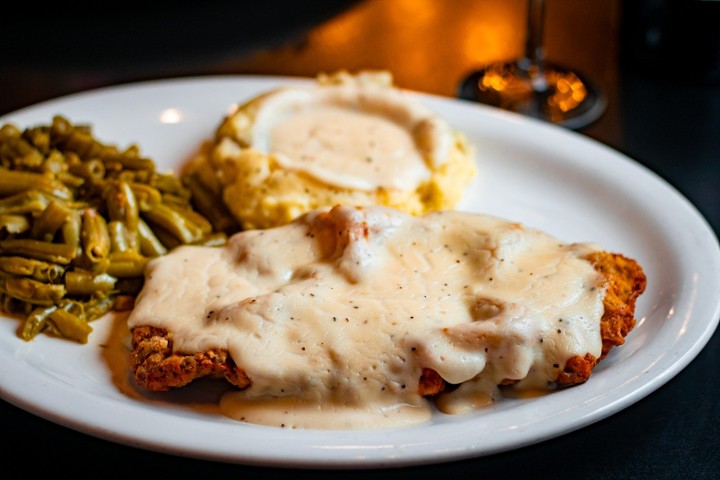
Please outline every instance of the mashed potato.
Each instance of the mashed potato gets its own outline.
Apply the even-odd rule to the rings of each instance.
[[[330,75],[319,75],[312,86],[285,86],[262,94],[240,106],[222,120],[214,138],[204,146],[190,168],[221,195],[223,201],[244,229],[268,228],[285,224],[315,208],[339,204],[352,205],[384,205],[415,215],[455,207],[476,172],[471,146],[462,133],[453,130],[445,120],[395,87],[389,72],[364,72],[354,75],[343,71]]]

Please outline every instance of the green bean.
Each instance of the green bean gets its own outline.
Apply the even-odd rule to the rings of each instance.
[[[30,229],[30,222],[27,217],[28,216],[17,214],[0,214],[0,231],[3,230],[8,233],[17,235],[27,231]]]
[[[128,242],[126,230],[125,226],[122,221],[110,221],[108,224],[108,231],[109,233],[111,246],[110,251],[111,253],[118,252],[124,252],[130,250],[131,248]]]
[[[72,271],[68,271],[65,275],[65,287],[68,294],[85,296],[100,293],[109,293],[115,286],[116,280],[118,279],[106,273],[96,274],[88,271],[76,269]]]
[[[84,132],[77,128],[71,128],[62,140],[63,142],[62,147],[65,149],[76,152],[82,159],[98,156],[102,149],[102,147],[96,144],[91,134],[87,132]]]
[[[180,212],[164,204],[157,204],[149,211],[144,214],[145,220],[151,224],[160,226],[183,243],[191,243],[200,239],[204,234],[203,230]]]
[[[0,290],[13,297],[26,302],[37,305],[51,305],[56,303],[65,296],[66,291],[64,285],[54,284],[50,284],[23,277],[17,277],[10,275],[0,274]]]
[[[77,249],[71,245],[41,241],[32,239],[6,239],[0,241],[0,254],[5,255],[19,255],[35,259],[47,261],[63,265],[68,265],[77,257]]]
[[[4,144],[4,156],[13,158],[12,159],[13,166],[20,167],[35,168],[41,166],[44,158],[43,154],[21,137],[14,138]]]
[[[159,239],[156,234],[142,218],[140,218],[138,224],[138,229],[140,248],[141,254],[148,257],[154,257],[166,254],[167,253],[167,249]]]
[[[2,256],[0,259],[0,271],[13,275],[29,277],[42,282],[55,282],[62,278],[65,271],[64,266],[49,262],[17,256]]]
[[[137,250],[139,241],[138,236],[139,211],[135,196],[128,183],[124,181],[114,182],[108,182],[103,192],[105,197],[109,220],[112,221],[120,221],[124,226],[124,234],[129,249]]]
[[[0,292],[0,307],[6,314],[15,316],[26,317],[31,313],[32,309],[37,308],[36,306],[27,303],[4,293]]]
[[[230,232],[239,228],[233,217],[224,217],[227,213],[220,196],[220,185],[215,177],[217,189],[196,190],[181,176],[156,171],[154,161],[142,155],[137,144],[123,149],[97,141],[89,125],[73,124],[63,116],[55,115],[50,125],[41,125],[21,130],[10,124],[0,125],[0,308],[26,320],[19,335],[29,341],[41,331],[85,343],[91,329],[86,323],[111,311],[131,308],[144,283],[144,271],[149,261],[182,244],[217,246],[225,243]],[[200,198],[209,191],[213,197]],[[208,205],[202,212],[198,205]]]
[[[167,249],[171,249],[177,247],[183,243],[175,236],[162,227],[157,225],[153,225],[152,230],[156,236],[160,241]]]
[[[112,296],[100,296],[83,303],[83,307],[86,321],[90,322],[100,318],[111,311],[112,311],[116,303],[116,297]]]
[[[209,220],[205,217],[194,210],[192,208],[189,204],[184,204],[182,205],[170,206],[172,208],[180,213],[189,221],[196,225],[204,235],[210,234],[213,230],[213,226]]]
[[[62,171],[57,174],[56,177],[62,184],[69,188],[78,189],[86,183],[86,180],[67,171]]]
[[[26,214],[24,213],[36,214],[44,210],[51,201],[48,197],[39,191],[32,189],[3,198],[0,202],[0,214]]]
[[[29,316],[25,320],[20,335],[24,340],[29,341],[35,338],[39,333],[45,329],[48,316],[58,309],[57,305],[49,305],[51,306],[38,307],[31,312]]]
[[[146,184],[135,182],[129,182],[129,184],[137,201],[139,210],[143,212],[149,211],[153,206],[162,203],[162,194],[155,188]]]
[[[182,181],[173,175],[165,173],[158,173],[155,180],[155,185],[157,189],[164,193],[172,194],[189,201],[192,193],[183,185]]]
[[[74,163],[69,165],[69,172],[87,181],[95,181],[102,180],[104,177],[106,172],[104,163],[98,159],[88,159],[90,160]]]
[[[121,278],[140,277],[144,275],[144,271],[149,259],[138,253],[133,251],[128,251],[126,252],[110,254],[109,258],[110,262],[107,269],[107,273],[117,278]]]
[[[32,237],[41,240],[49,242],[53,240],[53,238],[56,233],[72,215],[72,210],[58,202],[53,200],[46,207],[34,221],[31,233]]]
[[[68,303],[68,308],[59,308],[49,313],[46,318],[47,328],[54,334],[58,336],[76,341],[83,344],[88,342],[89,336],[93,329],[83,317],[71,312],[72,305]]]
[[[74,211],[63,225],[61,230],[63,243],[75,247],[79,249],[81,242],[82,215],[80,211]]]
[[[137,152],[133,151],[124,153],[102,157],[102,159],[106,166],[114,164],[118,165],[123,169],[138,170],[142,171],[155,172],[155,167],[154,162],[150,159],[137,156]]]
[[[189,206],[188,200],[180,196],[170,193],[162,193],[162,203],[170,207],[175,208],[184,208]]]
[[[11,124],[4,124],[0,129],[0,143],[6,142],[12,139],[17,139],[21,137],[21,130],[16,127],[15,125]]]
[[[49,193],[59,198],[68,200],[72,198],[72,191],[60,182],[55,179],[54,176],[42,173],[37,173],[0,168],[0,195],[6,196],[23,192],[27,190],[36,189]]]
[[[133,191],[128,182],[124,181],[119,181],[115,182],[109,182],[104,191],[105,198],[107,206],[109,219],[123,221],[129,231],[136,231],[137,229],[139,211],[136,199]]]
[[[215,230],[221,231],[227,233],[238,231],[240,226],[238,222],[230,212],[225,203],[201,182],[197,175],[191,174],[184,179],[192,195],[192,205],[199,213],[208,218]]]
[[[88,208],[82,212],[81,239],[81,243],[85,256],[92,263],[98,262],[109,254],[110,250],[110,238],[105,218],[94,209]]]
[[[64,156],[60,151],[52,149],[46,156],[42,166],[42,171],[56,176],[65,171],[67,167]],[[47,132],[42,132],[41,138],[41,142],[35,141],[32,142],[34,146],[42,151],[46,151],[49,150],[49,136]]]

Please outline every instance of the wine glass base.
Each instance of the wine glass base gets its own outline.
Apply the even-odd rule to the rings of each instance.
[[[467,76],[458,87],[457,97],[493,106],[543,120],[572,129],[578,129],[588,126],[599,118],[606,110],[606,99],[599,89],[576,72],[556,65],[545,63],[541,71],[535,67],[521,69],[520,62],[509,62],[490,65]]]

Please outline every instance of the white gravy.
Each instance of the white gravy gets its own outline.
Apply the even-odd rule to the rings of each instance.
[[[384,86],[352,83],[352,84],[322,86],[314,89],[282,88],[263,96],[253,104],[256,110],[251,137],[251,148],[274,156],[281,165],[288,170],[301,171],[329,185],[360,190],[391,189],[413,189],[430,176],[431,170],[446,161],[453,139],[450,127],[444,120],[423,106],[405,97],[398,91]]]
[[[244,231],[233,236],[225,247],[182,246],[150,262],[143,289],[128,320],[128,326],[151,325],[174,331],[174,350],[187,353],[225,347],[251,380],[249,388],[225,394],[220,405],[226,416],[251,423],[298,428],[342,429],[387,427],[419,423],[432,417],[433,404],[416,392],[423,367],[435,369],[447,382],[462,386],[438,397],[433,405],[442,412],[456,415],[497,400],[497,385],[504,379],[519,380],[515,388],[547,388],[569,357],[589,353],[597,357],[601,352],[600,320],[605,292],[600,275],[582,258],[598,247],[591,244],[564,244],[549,235],[496,217],[455,211],[435,212],[418,218],[382,207],[336,207],[313,211],[290,224],[273,229]]]

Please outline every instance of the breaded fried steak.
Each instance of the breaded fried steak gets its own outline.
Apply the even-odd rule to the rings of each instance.
[[[492,216],[449,211],[416,217],[385,207],[337,207],[314,210],[285,226],[237,233],[224,247],[182,247],[150,263],[144,288],[128,321],[132,334],[131,366],[138,385],[159,392],[180,387],[202,377],[223,378],[239,388],[223,405],[232,417],[255,423],[316,427],[319,417],[307,413],[321,411],[326,428],[382,426],[421,422],[427,415],[407,415],[407,410],[427,412],[431,401],[444,413],[458,413],[498,399],[500,384],[519,389],[574,385],[587,381],[596,365],[635,327],[635,301],[646,287],[646,276],[636,261],[593,244],[564,244],[547,234]]]

